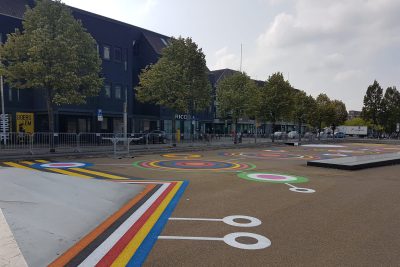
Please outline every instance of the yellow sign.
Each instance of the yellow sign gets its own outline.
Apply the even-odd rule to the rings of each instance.
[[[16,129],[18,133],[28,133],[32,134],[34,131],[34,114],[32,113],[25,113],[17,112],[16,115]]]

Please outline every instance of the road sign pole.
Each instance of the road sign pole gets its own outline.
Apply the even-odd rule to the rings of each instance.
[[[4,96],[4,90],[3,81],[3,77],[1,74],[0,79],[0,83],[1,99],[2,111],[1,115],[2,131],[2,139],[4,140],[4,144],[6,144],[6,117],[5,113]]]

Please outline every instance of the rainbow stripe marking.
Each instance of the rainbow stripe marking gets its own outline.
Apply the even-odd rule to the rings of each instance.
[[[133,166],[149,169],[169,171],[223,171],[240,171],[254,169],[255,165],[247,163],[237,163],[218,161],[191,160],[161,160],[159,161],[138,161],[132,164],[135,165]]]
[[[138,178],[131,179],[108,173],[101,172],[94,170],[79,168],[68,168],[68,171],[62,169],[52,168],[44,168],[36,163],[29,161],[21,162],[3,162],[4,166],[59,173],[84,178],[104,179],[118,183],[139,184],[144,184],[146,185],[143,191],[132,199],[122,207],[55,260],[48,265],[52,267],[62,266],[141,266],[144,262],[158,238],[188,184],[188,181],[150,181]],[[42,163],[49,163],[46,161],[35,161]]]

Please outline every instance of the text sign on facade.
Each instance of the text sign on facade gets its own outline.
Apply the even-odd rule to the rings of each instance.
[[[184,114],[175,114],[175,119],[180,120],[186,120],[191,119],[190,115]],[[195,120],[195,116],[194,117],[193,115],[192,120]]]
[[[34,131],[34,113],[25,113],[17,112],[16,115],[16,128],[17,132],[30,133],[31,135]]]

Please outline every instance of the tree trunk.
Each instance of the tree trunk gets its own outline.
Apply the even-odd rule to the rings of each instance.
[[[255,139],[255,143],[257,143],[257,129],[258,131],[257,126],[257,119],[255,119],[255,131],[254,135]]]
[[[318,141],[320,141],[320,136],[322,124],[321,122],[319,123],[318,134],[317,132],[318,137]]]
[[[271,137],[273,143],[275,141],[274,132],[275,125],[275,121],[272,122],[272,126]]]
[[[298,140],[299,144],[301,141],[302,127],[301,129],[302,125],[302,121],[300,119],[298,122]]]
[[[237,126],[238,122],[238,120],[239,119],[235,118],[234,134],[234,144],[237,144],[238,142],[237,134],[237,130],[238,126],[237,128],[238,124]]]
[[[48,114],[49,134],[49,138],[50,152],[55,152],[54,132],[55,127],[54,126],[54,109],[52,101],[52,90],[50,89],[46,89],[47,94],[46,95],[47,108]]]
[[[171,131],[172,133],[172,146],[174,146],[175,148],[176,144],[176,119],[174,115],[172,122],[172,127]]]

